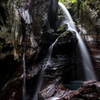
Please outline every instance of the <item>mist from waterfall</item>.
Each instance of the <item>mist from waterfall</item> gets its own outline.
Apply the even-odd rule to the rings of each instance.
[[[81,55],[82,59],[83,67],[84,67],[85,75],[86,80],[95,80],[96,78],[94,73],[93,66],[90,59],[89,54],[85,45],[81,37],[78,33],[74,25],[72,18],[70,14],[64,5],[60,2],[58,3],[60,8],[61,8],[63,12],[65,17],[66,17],[66,21],[64,21],[64,24],[66,24],[67,22],[68,26],[68,30],[72,32],[74,31],[75,32],[78,39],[78,43]]]

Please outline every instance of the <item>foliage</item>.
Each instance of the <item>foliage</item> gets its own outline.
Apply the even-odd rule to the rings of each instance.
[[[72,3],[76,2],[76,0],[58,0],[63,3],[63,2],[67,2]]]
[[[60,37],[63,37],[67,35],[70,31],[65,31],[64,33],[60,34]]]
[[[71,8],[71,5],[77,2],[76,0],[58,0],[65,5],[67,9]]]
[[[71,13],[75,13],[77,9],[77,0],[58,0],[65,5],[67,9],[71,10]]]
[[[88,7],[86,7],[87,5],[87,0],[58,0],[65,5],[67,9],[71,9],[71,11],[75,13],[76,11],[80,9],[84,9]]]

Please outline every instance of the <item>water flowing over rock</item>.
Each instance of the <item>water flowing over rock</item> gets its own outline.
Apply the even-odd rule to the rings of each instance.
[[[81,37],[77,31],[75,27],[72,19],[70,14],[63,4],[59,2],[59,5],[62,9],[66,18],[66,22],[64,23],[68,23],[68,30],[73,31],[75,32],[78,39],[78,44],[80,51],[82,59],[82,61],[79,61],[83,63],[84,73],[85,71],[85,76],[86,78],[84,79],[88,80],[92,80],[96,79],[95,76],[92,64],[91,60],[89,56],[89,54],[85,45]],[[77,73],[79,72],[78,70]],[[78,66],[79,68],[79,65]]]
[[[89,47],[91,54],[92,59],[94,68],[96,73],[96,77],[99,79],[100,78],[99,75],[99,70],[100,68],[98,67],[100,63],[98,62],[96,62],[96,60],[95,56],[100,56],[99,55],[99,50],[98,50],[100,42],[100,19],[99,15],[100,17],[100,5],[99,7],[100,2],[99,0],[93,1],[94,0],[89,0],[83,1],[83,2],[78,0],[81,6],[77,6],[79,7],[78,10],[73,13],[72,14],[75,22],[76,22],[78,30],[81,35],[86,42]],[[77,16],[77,13],[79,13],[79,16]],[[75,5],[72,6],[75,7]],[[74,11],[73,9],[72,11]],[[77,12],[78,11],[80,12]],[[95,52],[95,55],[94,54]]]
[[[75,31],[69,31],[69,25],[70,24],[66,23],[66,19],[63,15],[59,15],[58,12],[57,13],[58,5],[58,0],[26,0],[28,1],[16,0],[11,1],[9,0],[1,0],[0,9],[0,100],[56,100],[99,100],[100,98],[100,82],[98,81],[90,81],[84,82],[82,86],[79,89],[75,90],[70,90],[65,88],[64,85],[65,84],[70,81],[77,80],[77,50],[76,50],[78,42],[78,39],[76,34]],[[90,41],[88,44],[91,48],[92,53],[95,57],[94,62],[95,64],[95,61],[99,63],[99,59],[100,57],[95,54],[96,52],[100,52],[94,49],[94,48],[99,43],[95,44],[91,42]],[[56,14],[54,14],[55,20],[52,20],[52,22],[50,26],[49,18],[53,19],[52,18],[52,16],[48,16],[53,12],[48,13],[52,7],[50,9],[50,1],[52,1],[56,3],[56,8],[53,4],[53,7],[55,10]],[[80,64],[80,70],[81,68],[80,74],[83,70],[82,76],[81,74],[80,77],[84,77],[84,72],[82,67]],[[100,73],[96,74],[99,78]],[[57,14],[58,14],[58,18],[57,19]],[[99,72],[99,70],[95,71]],[[98,49],[99,50],[99,46]]]

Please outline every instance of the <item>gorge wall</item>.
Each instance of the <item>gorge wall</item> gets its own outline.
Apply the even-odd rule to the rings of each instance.
[[[43,67],[44,61],[48,53],[49,46],[56,40],[59,35],[59,37],[58,41],[54,46],[53,51],[51,56],[52,64],[52,65],[47,67],[44,77],[43,85],[42,86],[42,90],[46,85],[50,84],[63,83],[71,80],[75,80],[77,75],[76,76],[77,71],[76,70],[77,66],[76,61],[77,63],[76,51],[77,41],[78,41],[74,32],[73,33],[66,30],[68,29],[67,25],[62,25],[61,23],[64,19],[64,17],[60,16],[58,16],[57,28],[57,32],[53,32],[55,31],[50,28],[48,21],[48,18],[49,0],[32,0],[22,2],[21,0],[16,0],[12,1],[8,0],[1,0],[0,9],[0,100],[21,100],[22,98],[22,93],[23,77],[22,72],[23,74],[23,62],[22,58],[23,52],[23,48],[25,48],[26,74],[26,78],[27,90],[29,93],[26,94],[31,97],[33,91],[30,88],[34,89],[34,86],[27,86],[31,83],[34,85],[37,80],[39,74],[42,67]],[[81,12],[79,13],[80,17],[77,17],[77,15],[73,15],[74,21],[76,21],[80,33],[87,42],[88,45],[91,53],[91,57],[94,65],[97,78],[100,79],[99,74],[100,76],[99,70],[100,72],[100,50],[99,43],[100,45],[99,38],[100,40],[99,31],[99,14],[100,12],[98,11],[99,7],[98,5],[99,1],[97,0],[96,6],[95,4],[92,0],[87,2],[87,4],[90,9],[91,10],[83,10],[80,8]],[[81,31],[80,28],[83,28],[87,31],[84,35],[84,31]],[[96,16],[91,15],[93,12],[93,15],[96,11]],[[90,15],[88,16],[87,15],[88,11]],[[23,13],[26,14],[24,18]],[[32,91],[30,96],[29,92]],[[23,43],[24,41],[25,45],[24,47]],[[82,22],[83,18],[85,20]],[[82,14],[83,12],[84,16]]]
[[[47,20],[48,2],[50,1],[46,0],[35,0],[31,2],[30,0],[22,2],[21,0],[16,0],[12,1],[8,0],[1,0],[0,7],[0,67],[1,65],[0,70],[0,99],[3,100],[7,100],[11,99],[17,100],[21,99],[22,93],[22,89],[23,79],[22,81],[23,75],[22,77],[23,69],[23,59],[22,61],[23,50],[24,44],[23,46],[23,41],[25,41],[25,51],[26,68],[27,78],[29,79],[38,73],[42,66],[41,64],[43,60],[41,60],[45,57],[46,53],[46,49],[45,52],[43,47],[46,47],[46,39],[45,41],[46,34]],[[24,15],[28,9],[29,11],[29,15],[26,14],[25,16],[26,16],[30,16],[32,21],[30,23],[24,22],[27,21],[27,17],[25,20],[21,14],[24,13]],[[34,67],[33,65],[34,63]],[[35,73],[34,71],[35,69]]]

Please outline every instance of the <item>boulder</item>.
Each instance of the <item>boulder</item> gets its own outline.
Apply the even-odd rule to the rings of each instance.
[[[56,84],[52,83],[47,86],[42,90],[39,92],[39,94],[41,97],[42,98],[45,100],[52,100],[52,98],[56,98],[53,100],[99,100],[100,96],[99,97],[100,90],[99,92],[100,88],[99,90],[100,86],[99,88],[100,82],[95,80],[89,80],[91,81],[87,81],[83,83],[83,84],[79,89],[75,90],[70,90],[63,87],[63,85],[58,83],[59,84]],[[50,92],[51,90],[52,92],[52,93]]]

